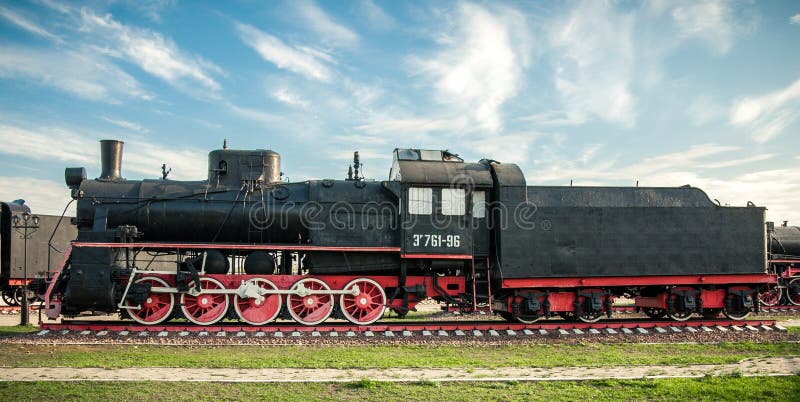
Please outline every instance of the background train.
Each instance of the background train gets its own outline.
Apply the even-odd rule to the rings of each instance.
[[[380,318],[387,307],[403,315],[428,296],[468,309],[487,308],[508,319],[527,323],[554,316],[593,322],[611,314],[613,299],[623,295],[635,298],[637,306],[650,316],[685,320],[697,314],[741,319],[758,307],[758,294],[776,281],[767,271],[764,207],[724,207],[713,203],[703,191],[693,187],[656,188],[528,186],[519,166],[488,160],[468,164],[450,151],[395,149],[388,181],[366,181],[356,175],[344,180],[315,180],[291,183],[281,181],[280,156],[274,151],[218,149],[209,153],[207,178],[198,181],[126,180],[121,175],[123,143],[106,139],[101,142],[102,171],[98,179],[88,179],[84,168],[66,168],[65,179],[77,204],[77,239],[62,272],[52,281],[46,296],[47,317],[118,311],[145,325],[180,318],[208,326],[230,315],[251,324],[264,324],[281,316],[312,326],[334,315],[364,326]]]
[[[22,199],[9,202],[0,202],[0,289],[3,301],[9,306],[19,305],[22,301],[24,280],[26,276],[29,284],[37,278],[45,278],[48,271],[56,269],[61,261],[63,254],[70,242],[76,238],[77,232],[75,226],[70,224],[69,218],[63,219],[59,216],[43,215],[36,215],[38,228],[29,228],[27,243],[27,275],[25,273],[25,231],[21,228],[15,228],[13,217],[31,213],[30,209]],[[33,288],[28,295],[30,300],[35,299],[37,292]],[[17,226],[24,225],[21,220]]]
[[[761,293],[761,303],[768,306],[773,306],[784,304],[800,306],[800,227],[790,226],[785,222],[780,226],[776,226],[768,221],[769,247],[769,272],[775,275],[777,279],[775,284],[771,285]]]

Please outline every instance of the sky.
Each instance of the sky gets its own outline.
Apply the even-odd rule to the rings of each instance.
[[[70,197],[63,179],[63,167],[86,166],[90,178],[99,176],[99,139],[125,140],[122,174],[128,179],[159,178],[162,162],[172,168],[171,179],[202,180],[207,176],[207,153],[226,142],[234,149],[271,149],[282,154],[282,170],[290,181],[345,177],[354,150],[359,150],[368,179],[386,180],[393,148],[447,149],[472,162],[484,158],[520,165],[530,185],[582,185],[697,186],[724,205],[744,206],[749,201],[768,208],[767,219],[800,225],[800,2],[794,1],[494,1],[488,2],[450,1],[179,1],[175,0],[59,2],[55,0],[0,1],[0,200],[25,199],[36,213],[60,214]]]

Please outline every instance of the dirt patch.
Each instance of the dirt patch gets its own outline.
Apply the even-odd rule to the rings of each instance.
[[[664,378],[687,378],[730,375],[745,376],[786,376],[800,374],[800,357],[749,358],[735,364],[715,365],[647,366],[528,368],[456,369],[429,369],[407,368],[371,369],[203,369],[169,368],[134,368],[114,369],[92,368],[16,368],[8,370],[0,370],[0,380],[7,381],[169,381],[214,382],[342,382],[357,381],[366,378],[377,381],[399,382],[432,381],[442,382],[465,381],[537,381]]]

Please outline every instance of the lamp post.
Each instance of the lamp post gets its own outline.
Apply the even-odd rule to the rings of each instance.
[[[36,230],[38,230],[40,218],[36,215],[32,215],[27,211],[19,215],[13,215],[12,220],[13,226],[21,236],[24,242],[23,263],[23,288],[21,304],[21,321],[20,325],[29,325],[29,311],[28,288],[27,265],[27,241]]]

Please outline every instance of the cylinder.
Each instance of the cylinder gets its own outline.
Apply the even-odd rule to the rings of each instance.
[[[98,179],[102,181],[115,181],[124,180],[121,174],[122,160],[123,146],[124,142],[116,140],[100,140],[101,150],[101,173]]]

